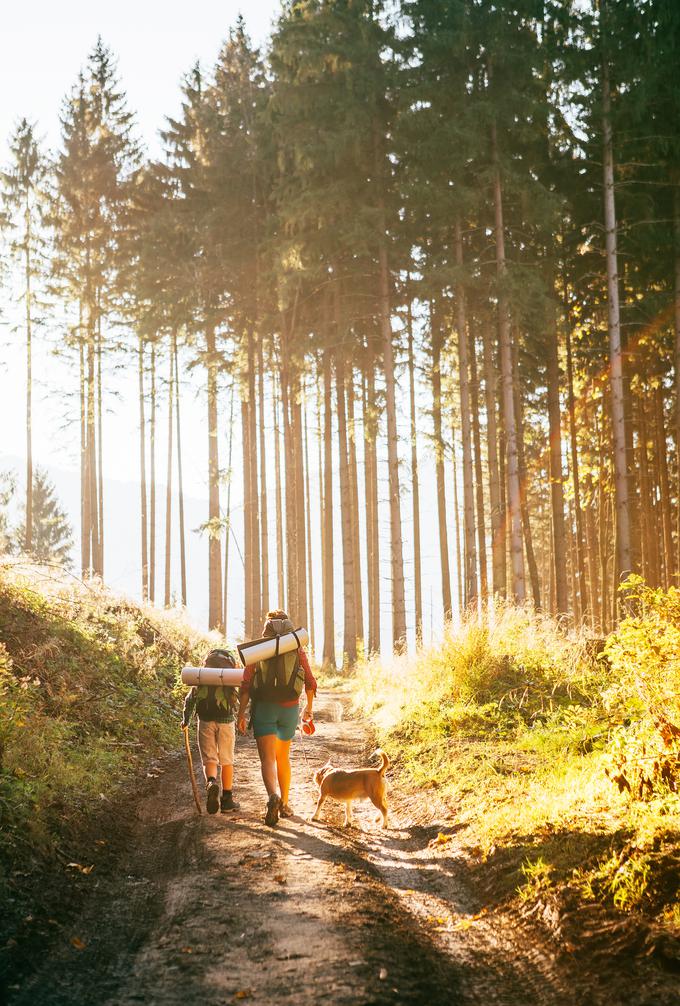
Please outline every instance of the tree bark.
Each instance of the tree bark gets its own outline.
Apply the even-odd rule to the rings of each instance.
[[[680,502],[680,178],[676,178],[673,191],[674,251],[674,319],[675,341],[675,390],[676,394],[675,411],[676,471],[677,478],[676,497]],[[680,572],[680,504],[677,508],[675,569]]]
[[[259,379],[259,437],[260,459],[260,518],[261,540],[261,607],[263,616],[269,609],[269,552],[268,529],[268,509],[266,463],[267,456],[265,431],[264,388],[264,366],[262,340],[260,337],[257,352]]]
[[[521,506],[522,524],[527,565],[534,606],[537,611],[541,609],[541,600],[539,576],[533,545],[533,539],[527,495],[528,487],[528,477],[524,453],[523,413],[519,380],[519,368],[518,364],[516,342],[513,348],[513,369],[514,399],[517,430],[518,470],[523,491],[521,497]]]
[[[409,293],[408,302],[408,360],[409,384],[411,459],[411,473],[414,569],[415,621],[416,642],[421,644],[423,636],[422,578],[421,557],[420,500],[417,448],[417,421],[415,397],[415,373],[412,304],[412,300]]]
[[[150,365],[150,485],[149,506],[149,601],[155,604],[156,545],[156,366],[155,343],[151,342]]]
[[[364,412],[365,438],[365,447],[367,458],[366,523],[366,535],[369,576],[369,621],[368,650],[369,654],[380,652],[381,637],[380,610],[381,589],[380,578],[380,543],[379,532],[377,443],[379,419],[375,385],[375,363],[369,351],[366,371],[366,396]]]
[[[665,426],[663,389],[658,381],[654,389],[655,430],[656,451],[660,488],[660,496],[664,550],[665,580],[664,587],[668,588],[674,583],[675,561],[673,542],[672,517],[667,452],[667,440]]]
[[[309,463],[307,410],[306,401],[303,407],[303,432],[304,454],[304,478],[306,521],[307,574],[309,589],[308,595],[309,611],[309,622],[310,652],[315,653],[314,606],[314,594],[313,587],[314,583],[312,557],[311,509]]]
[[[363,608],[363,595],[361,571],[358,473],[357,454],[357,444],[354,407],[354,380],[353,367],[350,363],[349,375],[346,384],[348,451],[348,469],[350,493],[350,509],[353,559],[356,632],[357,641],[363,643],[364,635]]]
[[[583,516],[581,502],[579,463],[576,421],[576,408],[574,388],[572,346],[569,315],[567,315],[566,349],[567,359],[567,381],[572,483],[575,520],[575,573],[576,592],[574,596],[574,606],[576,621],[580,622],[587,618],[589,609],[585,573],[583,525]]]
[[[215,331],[211,326],[206,330],[207,370],[208,439],[209,479],[209,629],[223,630],[222,617],[222,584],[221,537],[218,531],[220,520],[219,485],[218,419],[217,384],[218,367],[216,354]]]
[[[286,610],[285,580],[284,565],[284,544],[282,502],[281,468],[280,447],[279,406],[279,397],[275,378],[274,389],[274,437],[275,453],[276,513],[277,570],[278,608]]]
[[[181,432],[180,403],[180,385],[178,363],[178,354],[176,333],[173,329],[172,346],[174,361],[175,383],[176,425],[178,484],[178,514],[180,553],[180,571],[182,604],[185,608],[187,604],[187,582],[186,559],[185,524],[182,461]]]
[[[491,341],[488,325],[482,325],[484,368],[485,375],[484,382],[487,428],[487,454],[489,478],[493,594],[505,597],[506,589],[505,537],[504,512],[501,496],[501,482],[499,464],[499,446],[498,439],[496,371],[494,365]]]
[[[171,601],[171,557],[172,535],[172,470],[173,448],[174,388],[174,361],[171,342],[169,357],[168,402],[168,427],[166,492],[165,533],[165,559],[164,582],[164,607],[169,608]]]
[[[102,348],[101,315],[98,307],[97,322],[97,341],[96,345],[97,361],[97,491],[98,504],[97,509],[98,550],[99,556],[99,574],[103,579],[104,573],[104,488],[103,465],[103,404],[102,367]]]
[[[498,318],[501,382],[506,443],[506,474],[510,535],[510,548],[513,596],[517,603],[524,603],[526,596],[526,590],[522,536],[521,505],[521,490],[518,459],[517,430],[514,403],[512,352],[512,338],[509,313],[506,296],[507,271],[503,214],[502,188],[497,146],[496,129],[495,123],[492,127],[492,138],[494,169],[494,191],[496,258],[498,283]]]
[[[335,647],[334,576],[333,514],[332,438],[332,358],[330,349],[325,349],[323,355],[324,399],[325,403],[324,420],[324,493],[323,546],[322,550],[324,627],[323,666],[329,668],[336,667]]]
[[[148,540],[147,488],[146,483],[146,436],[144,386],[144,346],[142,336],[138,336],[138,383],[139,405],[140,457],[140,506],[141,528],[141,560],[142,582],[142,599],[146,602],[149,598]],[[81,370],[82,368],[82,343],[81,345]]]
[[[25,208],[25,292],[26,354],[26,504],[25,527],[25,550],[30,555],[33,548],[33,463],[32,440],[32,293],[31,280],[32,276],[31,253],[32,238],[31,231],[31,216],[29,199],[27,194]]]
[[[474,456],[475,486],[477,513],[476,521],[478,541],[479,569],[479,578],[481,599],[485,602],[488,597],[488,582],[485,509],[481,441],[479,417],[479,384],[477,367],[475,339],[470,319],[469,330],[470,350],[469,354],[470,370],[470,390]]]
[[[452,454],[453,494],[454,516],[455,544],[457,598],[458,614],[461,615],[463,608],[463,594],[462,590],[463,578],[462,571],[461,538],[458,479],[458,470],[456,454],[456,432],[452,422],[451,432]]]
[[[235,386],[233,383],[231,392],[230,403],[229,425],[228,458],[227,469],[228,473],[225,544],[223,590],[223,622],[225,634],[227,630],[228,606],[228,584],[231,529],[231,501],[233,477],[232,468],[234,421]]]
[[[252,638],[258,635],[255,625],[255,620],[253,608],[252,565],[252,516],[251,493],[252,487],[250,475],[251,464],[250,455],[250,431],[248,411],[248,403],[244,394],[241,401],[241,417],[243,477],[244,561],[244,629],[247,637]]]
[[[547,315],[548,325],[546,350],[547,354],[546,376],[547,386],[549,437],[549,468],[552,529],[552,564],[554,575],[556,613],[558,617],[568,614],[569,606],[567,582],[567,568],[564,508],[564,479],[562,467],[562,448],[560,394],[560,380],[558,350],[558,331],[555,306],[550,304]]]
[[[433,423],[439,542],[442,597],[444,620],[449,621],[452,616],[452,606],[447,523],[444,457],[444,447],[442,431],[441,370],[441,351],[442,335],[438,313],[432,308],[431,313],[432,390],[433,402]],[[459,564],[457,576],[460,583],[462,570]]]
[[[463,460],[463,504],[464,528],[464,608],[475,606],[478,598],[477,575],[477,561],[472,449],[471,411],[469,380],[468,339],[466,313],[465,288],[462,277],[463,265],[463,240],[460,220],[456,219],[455,226],[456,264],[459,275],[456,296],[459,364],[459,388],[461,419],[461,436]]]
[[[624,399],[624,382],[619,300],[616,209],[615,204],[613,143],[611,116],[611,96],[608,63],[604,56],[602,66],[603,161],[604,187],[604,216],[605,220],[608,304],[609,351],[614,458],[618,573],[624,581],[632,570],[631,526],[628,485],[628,466],[626,452],[626,423]]]
[[[260,548],[260,526],[259,503],[257,408],[255,349],[254,334],[251,329],[248,334],[248,412],[249,434],[249,491],[251,530],[251,555],[244,560],[251,566],[251,606],[254,620],[259,626],[263,618]]]
[[[344,618],[343,650],[344,658],[343,663],[351,667],[356,663],[357,653],[357,631],[354,589],[355,585],[350,493],[345,404],[345,388],[344,365],[341,348],[336,355],[336,392],[338,427],[338,443],[342,539]]]

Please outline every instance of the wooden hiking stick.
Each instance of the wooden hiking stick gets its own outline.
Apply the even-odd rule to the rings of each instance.
[[[188,726],[183,728],[183,732],[188,765],[189,773],[194,799],[198,813],[202,815],[202,809],[194,773],[192,756],[190,747],[189,734]]]

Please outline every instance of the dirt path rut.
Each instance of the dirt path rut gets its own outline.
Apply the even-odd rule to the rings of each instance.
[[[356,806],[357,829],[341,829],[342,811],[338,805],[325,805],[322,826],[308,821],[315,804],[311,771],[330,755],[337,765],[360,764],[368,743],[362,723],[344,718],[342,704],[331,694],[320,696],[316,737],[294,740],[292,805],[297,814],[271,830],[262,823],[264,797],[253,740],[238,740],[235,791],[242,808],[236,814],[196,816],[181,753],[153,771],[138,800],[117,816],[91,849],[94,870],[72,877],[79,893],[48,921],[56,932],[44,947],[38,941],[28,977],[8,988],[10,1006],[130,1006],[134,1004],[224,1006],[231,1003],[358,1004],[510,1004],[520,1006],[600,1002],[592,989],[585,993],[537,947],[529,947],[484,921],[466,889],[455,857],[437,857],[429,844],[438,827],[418,829],[397,813],[388,833],[378,828],[376,811],[369,803]]]

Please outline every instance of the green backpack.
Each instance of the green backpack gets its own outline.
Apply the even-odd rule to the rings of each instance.
[[[252,684],[252,692],[254,700],[279,703],[298,700],[304,685],[304,671],[300,663],[298,649],[282,654],[276,653],[274,657],[258,662]],[[292,623],[282,619],[272,619],[267,625],[269,638],[276,638],[278,647],[278,637],[293,631]]]

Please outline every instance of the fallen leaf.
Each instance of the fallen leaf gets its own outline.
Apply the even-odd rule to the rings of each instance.
[[[384,980],[386,979],[388,975],[388,971],[385,967],[381,967],[379,973],[379,978],[380,980]]]
[[[79,872],[85,875],[89,875],[94,868],[94,864],[87,866],[74,862],[67,863],[67,868],[75,869]]]
[[[242,1000],[250,997],[254,994],[252,989],[244,989],[236,992],[232,998],[235,1000]]]
[[[276,874],[273,879],[278,883],[282,885],[283,885],[287,884],[287,880],[285,876],[282,874]]]
[[[73,936],[70,941],[73,947],[80,951],[85,950],[86,944],[81,938],[77,936]]]
[[[184,953],[191,954],[193,951],[191,947],[190,946],[186,946],[181,948],[181,952]]]

